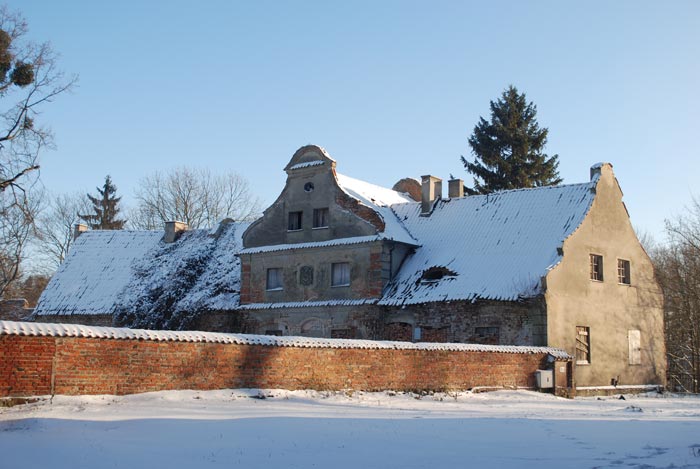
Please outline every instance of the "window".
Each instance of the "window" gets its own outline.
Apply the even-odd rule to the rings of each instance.
[[[578,326],[576,328],[576,364],[590,364],[590,327]]]
[[[494,327],[491,326],[487,327],[476,327],[475,330],[476,339],[475,341],[479,343],[496,345],[499,344],[499,336],[500,334],[499,327]]]
[[[603,281],[603,256],[594,254],[590,254],[590,279],[597,281]]]
[[[629,365],[641,365],[641,332],[638,330],[629,330],[628,333],[629,360]]]
[[[283,290],[283,277],[281,268],[271,268],[267,270],[266,285],[266,290]]]
[[[301,210],[296,212],[289,212],[288,227],[288,231],[297,231],[302,229],[302,214]]]
[[[630,261],[622,259],[618,259],[618,264],[617,268],[618,274],[618,284],[631,285],[630,266]]]
[[[331,267],[331,286],[350,286],[350,268],[349,263],[333,263]]]
[[[330,209],[326,208],[313,209],[313,228],[323,228],[328,227],[328,218],[329,210]]]

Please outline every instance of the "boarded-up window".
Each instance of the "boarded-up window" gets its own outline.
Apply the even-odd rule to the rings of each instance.
[[[491,326],[487,327],[475,327],[475,336],[476,336],[474,341],[478,343],[495,345],[499,344],[499,336],[500,334],[499,327],[494,327]]]
[[[641,365],[641,332],[638,330],[629,330],[628,333],[629,357],[629,365]]]
[[[583,326],[576,326],[576,364],[590,364],[590,328]]]

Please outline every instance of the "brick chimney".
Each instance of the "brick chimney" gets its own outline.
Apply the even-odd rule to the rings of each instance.
[[[82,233],[87,231],[88,229],[87,225],[83,224],[75,224],[73,228],[73,241],[75,241]]]
[[[450,179],[448,182],[448,198],[458,198],[464,196],[464,181],[461,179]]]
[[[183,232],[188,231],[188,226],[186,223],[178,221],[169,221],[165,223],[165,232],[163,240],[166,243],[173,243],[179,236]]]
[[[434,176],[428,175],[421,176],[421,216],[429,216],[432,210],[435,201],[442,198],[442,180]]]

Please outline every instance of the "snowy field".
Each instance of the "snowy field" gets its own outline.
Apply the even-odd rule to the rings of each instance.
[[[419,395],[386,393],[332,393],[242,390],[204,392],[186,391],[152,393],[122,397],[109,396],[61,397],[33,404],[0,409],[0,469],[28,468],[263,468],[470,468],[700,468],[700,398],[655,395],[595,398],[560,399],[549,395],[523,391]]]

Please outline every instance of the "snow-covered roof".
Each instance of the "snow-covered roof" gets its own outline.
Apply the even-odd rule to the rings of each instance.
[[[241,237],[249,223],[225,223],[218,233],[207,230],[185,231],[175,243],[163,243],[163,231],[88,231],[78,237],[66,259],[47,286],[39,301],[35,316],[74,314],[97,314],[140,315],[142,319],[166,305],[174,316],[183,311],[234,309],[239,305],[240,261],[236,255],[242,246]]]
[[[287,307],[335,306],[350,305],[346,302],[269,303],[239,306],[240,253],[301,249],[390,239],[415,246],[385,290],[381,298],[351,300],[389,306],[456,300],[474,301],[479,299],[512,301],[542,294],[541,278],[561,260],[563,243],[582,223],[594,199],[597,174],[589,183],[506,191],[485,195],[439,200],[429,216],[421,216],[421,205],[404,194],[338,174],[337,183],[346,194],[375,211],[385,222],[384,232],[375,235],[336,239],[320,242],[277,245],[242,249],[241,236],[249,224],[237,223],[222,224],[216,233],[205,230],[186,231],[175,243],[164,244],[161,231],[90,231],[82,234],[40,298],[35,316],[74,314],[116,314],[117,323],[139,327],[185,329],[198,312]]]
[[[413,245],[418,244],[394,212],[391,206],[412,203],[416,202],[405,194],[356,179],[336,173],[336,177],[339,187],[347,194],[362,204],[374,210],[382,219],[385,225],[384,231],[380,234],[382,238]]]
[[[71,249],[42,294],[34,315],[87,314],[100,314],[113,313],[118,297],[125,287],[132,279],[131,268],[135,261],[143,257],[158,246],[163,236],[163,231],[118,231],[96,230],[83,233],[75,241]]]
[[[378,234],[377,235],[361,236],[346,238],[338,238],[325,241],[298,243],[282,244],[245,248],[241,250],[239,254],[249,254],[267,252],[285,251],[289,250],[300,249],[324,247],[342,245],[359,244],[381,240],[386,238]]]
[[[583,221],[594,199],[595,180],[589,183],[506,191],[491,194],[442,200],[436,204],[430,216],[421,216],[420,203],[395,204],[392,208],[421,246],[404,263],[379,303],[386,305],[411,304],[439,301],[489,299],[494,300],[514,300],[541,294],[541,278],[560,261],[563,241],[571,235]],[[447,274],[442,279],[424,278],[425,271],[431,268],[443,268]]]
[[[40,336],[59,337],[80,337],[125,340],[148,340],[164,342],[201,342],[289,347],[355,349],[391,349],[489,352],[527,354],[546,353],[561,359],[572,358],[563,350],[550,347],[490,345],[449,343],[419,343],[347,339],[331,339],[288,336],[274,336],[220,333],[193,331],[168,331],[89,326],[70,324],[58,324],[0,321],[0,335]]]

